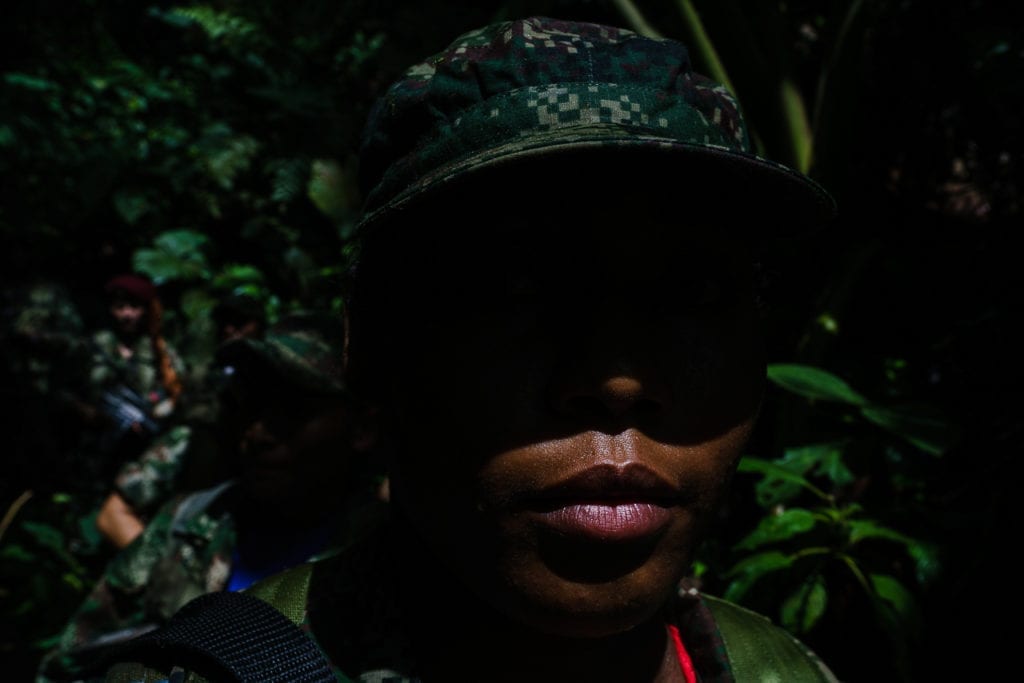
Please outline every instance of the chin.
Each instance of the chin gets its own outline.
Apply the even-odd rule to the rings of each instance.
[[[567,576],[544,563],[507,568],[505,572],[510,581],[503,588],[491,592],[492,604],[509,616],[535,630],[564,637],[597,638],[623,633],[653,618],[675,591],[683,571],[677,563],[649,557],[648,561],[624,570],[620,566],[618,575],[611,575],[608,569],[595,569],[587,575]]]
[[[652,592],[648,585],[639,590],[633,590],[613,584],[608,586],[568,586],[565,592],[547,600],[542,597],[527,596],[520,608],[512,616],[532,629],[553,635],[572,638],[601,638],[624,633],[652,619],[659,611],[672,590]]]

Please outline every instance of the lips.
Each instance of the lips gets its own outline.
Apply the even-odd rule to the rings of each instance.
[[[636,464],[623,467],[608,465],[598,466],[545,489],[523,501],[522,509],[538,523],[562,535],[603,542],[631,541],[653,536],[669,524],[673,515],[672,508],[680,503],[681,493],[650,469]]]

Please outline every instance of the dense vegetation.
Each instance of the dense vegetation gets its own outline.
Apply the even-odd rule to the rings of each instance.
[[[337,276],[345,268],[359,193],[354,181],[359,126],[374,96],[407,64],[444,46],[456,34],[500,17],[534,14],[607,21],[687,41],[698,69],[726,81],[738,93],[761,152],[809,172],[836,194],[843,216],[832,230],[768,252],[765,263],[772,335],[769,401],[718,536],[705,550],[698,571],[707,588],[767,613],[817,649],[845,681],[975,678],[1010,640],[991,623],[1015,596],[1015,573],[1004,552],[1014,543],[1016,464],[1024,435],[1020,409],[1020,267],[1011,239],[1021,219],[1024,27],[1014,6],[996,2],[695,0],[577,0],[403,3],[396,0],[286,3],[220,0],[204,3],[38,0],[10,3],[0,28],[4,57],[0,73],[0,251],[6,324],[19,312],[27,288],[40,281],[62,285],[87,328],[102,317],[101,285],[113,273],[136,268],[155,278],[167,309],[166,330],[191,364],[202,365],[210,351],[209,309],[224,292],[250,292],[264,302],[271,318],[294,307],[342,308]],[[29,681],[35,660],[101,569],[105,554],[45,451],[61,445],[28,436],[31,388],[16,381],[18,351],[5,336],[4,433],[9,436],[0,495],[0,652],[7,671]]]

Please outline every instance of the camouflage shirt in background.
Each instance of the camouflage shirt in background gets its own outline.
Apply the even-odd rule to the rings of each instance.
[[[158,363],[151,338],[147,335],[141,335],[131,347],[132,353],[128,359],[123,358],[118,350],[119,340],[112,330],[99,330],[91,336],[92,361],[88,376],[90,383],[97,395],[106,389],[119,384],[123,384],[141,396],[156,404],[165,393],[158,371]],[[169,342],[167,347],[172,369],[182,377],[185,372],[185,366],[179,355]]]
[[[193,597],[225,588],[230,573],[232,553],[236,543],[234,523],[223,496],[227,485],[192,494],[177,496],[160,509],[137,539],[114,557],[90,594],[74,614],[61,634],[57,647],[45,656],[41,664],[39,681],[73,680],[75,672],[92,661],[93,648],[121,641],[161,624],[182,605]]]
[[[176,425],[158,437],[139,457],[124,464],[119,471],[114,482],[115,490],[141,518],[147,518],[178,491],[178,484],[185,465],[184,460],[190,448],[193,427],[186,425]]]
[[[141,535],[114,558],[88,597],[73,615],[62,632],[57,646],[42,659],[37,682],[78,680],[76,674],[95,662],[103,647],[115,644],[162,624],[182,606],[197,596],[226,589],[233,567],[232,557],[237,545],[236,526],[232,506],[235,499],[233,481],[190,494],[178,494],[158,511]],[[354,501],[352,507],[340,513],[327,546],[308,559],[313,560],[330,554],[342,546],[365,521],[360,515],[364,501]]]
[[[17,377],[25,379],[28,387],[38,395],[46,395],[51,392],[69,388],[72,381],[69,362],[80,362],[86,343],[83,320],[65,287],[52,283],[39,283],[29,288],[18,303],[5,332],[14,343],[6,350],[8,354],[6,360]]]

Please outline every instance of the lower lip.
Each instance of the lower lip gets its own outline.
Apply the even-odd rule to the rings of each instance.
[[[544,523],[562,534],[602,541],[625,541],[639,539],[653,535],[667,525],[671,518],[671,512],[669,508],[646,502],[624,502],[620,504],[603,504],[591,503],[573,504],[537,513]]]

